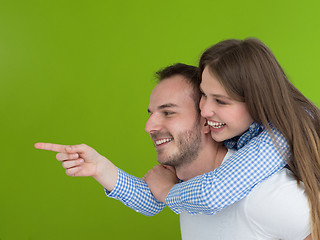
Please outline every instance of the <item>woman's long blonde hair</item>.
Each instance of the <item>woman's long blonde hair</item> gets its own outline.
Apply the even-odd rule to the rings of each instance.
[[[209,70],[214,74],[230,96],[237,100],[245,102],[254,121],[262,124],[270,131],[269,122],[278,129],[286,138],[291,149],[291,154],[289,159],[287,159],[287,163],[296,176],[297,180],[304,183],[306,193],[308,197],[310,207],[312,240],[320,240],[320,158],[319,154],[320,142],[320,110],[289,82],[283,70],[270,50],[259,40],[250,38],[243,40],[229,40],[223,41],[209,48],[202,54],[199,65],[200,74],[208,66]]]

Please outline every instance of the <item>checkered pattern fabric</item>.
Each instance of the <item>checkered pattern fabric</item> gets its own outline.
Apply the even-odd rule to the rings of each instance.
[[[131,208],[137,212],[141,213],[147,216],[152,216],[158,213],[163,210],[166,205],[163,203],[158,201],[152,194],[149,189],[147,184],[141,179],[133,176],[125,172],[118,168],[118,177],[116,185],[111,192],[105,189],[105,191],[108,197],[114,198],[119,200],[127,206]]]
[[[249,194],[252,189],[259,183],[281,169],[286,165],[285,160],[289,155],[289,148],[285,139],[281,133],[270,125],[273,134],[270,135],[266,129],[261,125],[253,124],[250,130],[240,137],[237,142],[228,141],[227,146],[238,149],[234,155],[228,159],[218,168],[213,171],[194,178],[188,181],[175,185],[169,193],[166,199],[167,204],[174,212],[179,213],[186,211],[192,214],[197,214],[201,213],[208,214],[214,214],[229,205],[240,200],[244,197]],[[273,145],[272,136],[278,145]]]
[[[227,148],[235,150],[238,150],[248,143],[251,139],[257,136],[264,130],[263,125],[261,125],[257,123],[252,123],[254,124],[251,124],[247,132],[246,132],[240,136],[237,136],[231,139],[225,141],[224,144]]]
[[[172,188],[167,197],[166,201],[168,205],[174,212],[179,213],[186,211],[192,214],[213,214],[221,210],[225,207],[240,200],[247,195],[260,182],[267,178],[281,169],[286,165],[285,160],[288,156],[289,152],[289,148],[285,139],[282,134],[271,126],[271,131],[277,146],[273,145],[272,138],[265,128],[261,125],[255,123],[250,126],[249,130],[240,137],[229,140],[225,142],[227,147],[239,150],[228,159],[218,168],[213,171],[194,178],[188,181],[177,184]],[[111,193],[106,190],[106,194],[110,197],[120,200],[127,206],[145,215],[150,216],[154,215],[161,211],[166,205],[156,200],[151,193],[146,183],[142,180],[126,173],[119,169],[117,184]]]

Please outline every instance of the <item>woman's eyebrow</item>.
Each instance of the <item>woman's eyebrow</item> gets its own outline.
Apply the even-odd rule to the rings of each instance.
[[[221,98],[229,100],[231,100],[233,99],[229,97],[224,95],[216,94],[208,94],[210,95],[217,98]]]
[[[210,94],[206,94],[217,98],[223,98],[228,100],[232,100],[233,99],[229,97],[224,95],[218,94],[214,94],[208,93]],[[200,92],[203,92],[204,93],[203,89],[201,87],[201,85],[199,86]]]

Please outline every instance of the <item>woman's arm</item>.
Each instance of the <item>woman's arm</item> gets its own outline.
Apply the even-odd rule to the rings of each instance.
[[[257,184],[283,168],[286,164],[285,160],[289,153],[289,149],[283,136],[277,131],[274,132],[274,139],[278,146],[274,146],[272,139],[266,130],[254,138],[218,168],[213,171],[194,178],[188,181],[174,185],[166,197],[166,203],[174,212],[179,213],[186,211],[192,214],[204,213],[207,214],[214,214],[229,205],[240,200],[249,194],[250,192]],[[153,193],[156,190],[150,189]]]
[[[122,203],[136,211],[147,216],[152,216],[158,213],[163,210],[166,205],[155,198],[152,194],[147,184],[141,179],[131,175],[119,169],[118,170],[118,177],[117,182],[115,186],[111,192],[105,189],[107,196],[121,201]]]

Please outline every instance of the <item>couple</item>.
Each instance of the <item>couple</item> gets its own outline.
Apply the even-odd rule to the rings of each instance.
[[[111,162],[86,145],[67,146],[39,143],[36,148],[57,151],[57,159],[62,161],[68,175],[77,176],[92,176],[105,187],[107,195],[118,199],[128,206],[146,215],[152,215],[162,210],[166,204],[181,216],[182,239],[305,239],[310,233],[308,200],[304,194],[304,188],[297,186],[297,180],[289,170],[283,167],[288,158],[296,166],[296,159],[289,152],[296,149],[291,144],[291,139],[272,116],[272,110],[266,111],[271,116],[266,119],[260,118],[262,106],[259,99],[273,97],[273,104],[277,107],[276,96],[261,96],[265,92],[259,92],[263,85],[254,92],[247,90],[261,84],[251,82],[267,78],[265,71],[275,75],[268,64],[283,74],[277,63],[272,62],[273,57],[262,43],[256,40],[249,39],[242,41],[231,40],[222,42],[208,49],[201,57],[199,69],[181,64],[174,65],[159,72],[159,82],[151,94],[149,108],[150,117],[146,125],[146,130],[153,140],[157,151],[158,161],[165,166],[157,166],[146,174],[144,181],[127,174],[114,166]],[[318,120],[318,109],[311,105],[305,104],[303,109],[305,121],[314,119]],[[292,95],[298,94],[300,100],[304,100],[291,85],[284,85],[279,88],[290,88]],[[243,81],[233,84],[222,81],[233,78]],[[197,77],[198,70],[202,75],[201,85]],[[298,173],[298,180],[304,179],[304,173]],[[274,91],[279,90],[267,83],[268,87]],[[200,98],[199,85],[201,90],[200,113],[198,107]],[[239,87],[244,88],[243,92],[234,90]],[[244,62],[252,53],[251,61]],[[249,79],[251,84],[243,85]],[[184,182],[177,184],[178,178]],[[312,227],[317,231],[317,224]],[[312,219],[316,224],[318,219]],[[238,67],[245,64],[244,68]]]

